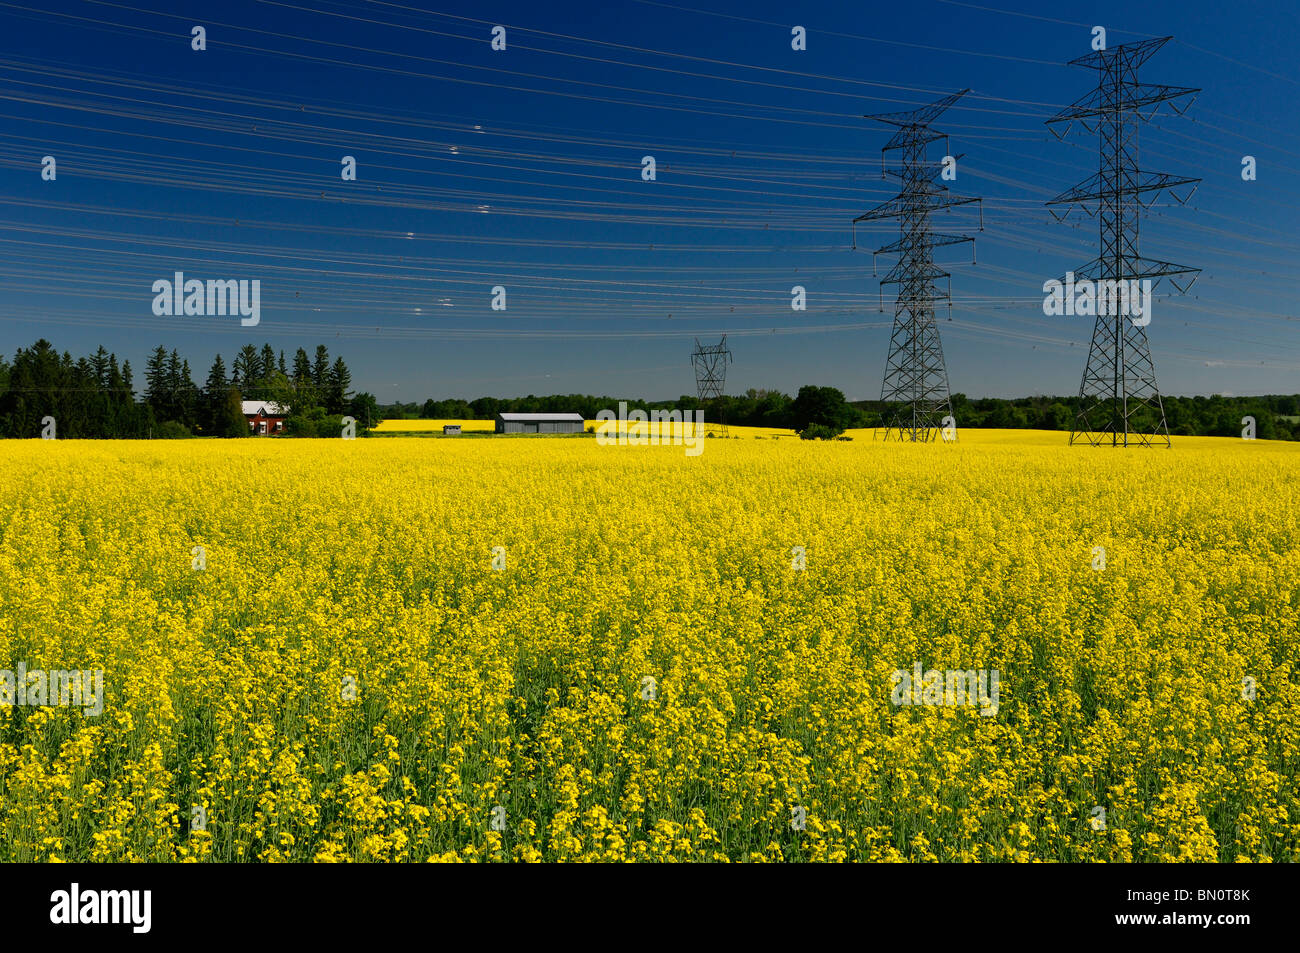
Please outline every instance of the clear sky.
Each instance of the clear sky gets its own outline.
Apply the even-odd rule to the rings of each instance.
[[[1065,62],[1088,52],[1094,24],[1106,27],[1109,45],[1156,36],[1176,37],[1141,70],[1143,81],[1203,89],[1184,118],[1165,110],[1141,131],[1142,168],[1204,178],[1186,207],[1160,197],[1142,226],[1142,254],[1205,269],[1189,296],[1157,297],[1148,331],[1162,392],[1172,394],[1300,392],[1300,306],[1294,297],[1300,182],[1296,3],[916,1],[898,4],[698,0],[532,3],[269,0],[86,2],[0,2],[0,353],[46,338],[79,356],[102,344],[138,369],[156,344],[182,351],[200,384],[215,353],[266,342],[287,353],[324,343],[351,365],[354,386],[385,400],[577,392],[665,399],[693,392],[690,349],[725,332],[735,357],[726,390],[836,385],[852,399],[879,398],[894,292],[887,287],[883,314],[869,250],[897,238],[896,225],[860,227],[853,252],[850,220],[894,194],[879,172],[888,129],[861,116],[911,108],[963,87],[973,90],[935,123],[962,155],[953,191],[984,197],[984,232],[973,206],[939,217],[940,228],[977,235],[975,265],[967,245],[938,252],[952,273],[953,309],[939,314],[952,391],[975,396],[1077,393],[1092,319],[1042,315],[1042,284],[1097,255],[1097,223],[1076,212],[1058,224],[1042,203],[1096,171],[1097,140],[1078,127],[1059,142],[1042,121],[1095,86],[1096,73]],[[178,271],[200,279],[260,279],[261,325],[245,329],[236,317],[155,317],[151,284]],[[807,288],[807,311],[790,309],[793,285]],[[341,180],[342,156],[356,157],[357,181]],[[1257,180],[1242,181],[1242,156],[1257,158]],[[807,28],[806,50],[791,49],[792,26]],[[207,50],[191,49],[193,25],[205,26]],[[506,50],[491,49],[493,26],[506,26]],[[57,158],[57,179],[41,179],[44,155]],[[495,285],[505,286],[507,311],[490,308]],[[655,156],[657,180],[642,180],[643,156]]]

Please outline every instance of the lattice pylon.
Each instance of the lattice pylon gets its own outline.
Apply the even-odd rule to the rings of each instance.
[[[1180,204],[1188,199],[1200,179],[1141,171],[1137,164],[1137,123],[1149,120],[1165,101],[1177,112],[1184,113],[1191,100],[1180,109],[1174,102],[1200,92],[1196,89],[1139,83],[1136,70],[1171,38],[1163,37],[1096,51],[1070,62],[1099,71],[1098,88],[1047,121],[1055,133],[1062,122],[1066,132],[1075,121],[1099,136],[1099,173],[1046,203],[1051,208],[1067,206],[1063,219],[1076,204],[1099,218],[1099,256],[1075,272],[1076,279],[1098,282],[1152,282],[1152,291],[1165,277],[1181,293],[1191,285],[1200,269],[1142,257],[1139,251],[1139,224],[1145,196],[1152,200],[1165,189]],[[1117,446],[1170,446],[1167,424],[1145,327],[1123,313],[1103,314],[1098,312],[1080,388],[1079,409],[1069,442]],[[1187,195],[1179,196],[1178,189],[1188,189]]]
[[[898,260],[881,282],[883,311],[883,285],[899,285],[881,395],[881,401],[902,405],[886,423],[884,438],[925,442],[938,437],[952,413],[948,377],[935,314],[935,302],[950,301],[950,289],[940,291],[937,280],[950,281],[950,275],[934,264],[933,248],[975,241],[970,236],[935,233],[930,228],[931,212],[982,200],[954,196],[941,180],[948,163],[926,161],[926,145],[946,136],[929,128],[930,123],[969,90],[960,91],[913,111],[867,116],[898,128],[881,153],[901,149],[901,167],[883,172],[901,180],[900,194],[854,220],[855,227],[858,222],[892,218],[900,219],[900,239],[877,250],[875,254],[898,254]],[[954,163],[963,156],[945,156]]]
[[[710,410],[717,410],[725,387],[726,367],[727,363],[734,360],[727,346],[725,333],[719,344],[704,346],[695,338],[695,349],[690,360],[695,372],[698,401],[702,408],[714,418],[715,431],[723,436],[729,435],[729,429],[726,422],[720,419],[718,413],[710,414]]]

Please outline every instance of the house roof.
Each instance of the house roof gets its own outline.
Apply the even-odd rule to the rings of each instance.
[[[241,401],[242,413],[246,416],[287,416],[288,410],[278,403],[267,401],[246,401]]]
[[[569,412],[560,412],[558,413],[500,413],[496,415],[503,421],[526,422],[551,421],[574,422],[583,422],[584,418],[579,413]]]

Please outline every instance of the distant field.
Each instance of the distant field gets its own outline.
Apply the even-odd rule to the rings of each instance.
[[[1069,432],[1013,429],[1009,430],[969,428],[959,430],[956,445],[983,445],[1068,446]],[[389,434],[412,433],[441,433],[444,425],[460,425],[465,432],[494,432],[494,422],[489,420],[385,420],[374,428],[375,432]],[[794,431],[786,429],[731,426],[728,434],[733,438],[799,438]],[[1173,436],[1174,449],[1206,448],[1246,443],[1236,438],[1196,437]],[[882,442],[883,431],[868,429],[848,430],[844,435],[855,442]],[[1288,441],[1253,441],[1258,446],[1275,446],[1293,443]],[[593,432],[598,422],[589,419],[586,424],[587,432]],[[706,422],[706,432],[717,433],[718,425]],[[1300,450],[1300,442],[1294,442],[1295,449]],[[662,432],[666,436],[670,431],[666,427]],[[610,427],[616,427],[618,422],[611,422]]]
[[[495,427],[494,420],[435,420],[417,419],[413,420],[386,420],[372,429],[378,433],[441,433],[443,425],[460,425],[465,432],[493,432]],[[730,427],[731,436],[796,436],[792,430],[774,428]],[[665,425],[657,429],[665,435],[680,432],[680,427]],[[586,431],[594,433],[598,422],[593,419],[586,422]],[[717,432],[718,425],[706,422],[705,432]],[[618,421],[608,422],[610,434],[617,432]]]
[[[493,432],[495,424],[493,420],[458,420],[412,419],[410,420],[385,420],[371,429],[379,433],[427,433],[432,432],[441,433],[444,425],[460,425],[464,431],[485,432]]]

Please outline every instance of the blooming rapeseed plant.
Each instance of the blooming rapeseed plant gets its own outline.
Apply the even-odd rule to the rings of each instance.
[[[1263,441],[1180,439],[1169,453],[1063,447],[1061,434],[963,432],[955,445],[712,439],[697,459],[670,447],[600,447],[593,439],[105,442],[6,442],[0,467],[0,669],[103,670],[103,714],[71,706],[0,705],[0,859],[7,861],[798,861],[1262,861],[1300,860],[1300,532],[1296,493],[1300,447]],[[976,708],[891,704],[891,673],[918,665],[999,672],[1000,703],[993,718]],[[1092,568],[1093,547],[1105,547],[1105,569]]]

